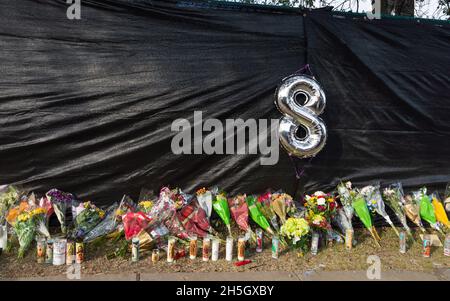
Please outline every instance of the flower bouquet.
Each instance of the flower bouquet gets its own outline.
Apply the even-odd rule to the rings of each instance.
[[[271,201],[271,194],[270,192],[266,192],[266,193],[259,196],[257,200],[256,205],[261,213],[265,216],[267,220],[269,220],[274,229],[278,232],[280,228],[279,227],[276,214],[272,209],[270,205]]]
[[[67,234],[66,217],[66,212],[67,208],[70,208],[75,198],[71,193],[66,193],[56,189],[52,189],[46,193],[46,197],[52,202],[53,208],[56,214],[61,226],[61,230],[63,234]]]
[[[404,207],[405,203],[403,191],[401,183],[395,183],[390,185],[383,190],[383,196],[386,203],[393,211],[403,226],[403,227],[410,237],[412,236],[411,231],[407,223]]]
[[[404,203],[403,208],[405,213],[409,220],[413,222],[416,226],[418,226],[421,231],[425,233],[426,231],[423,225],[422,221],[420,217],[420,209],[419,205],[415,203],[412,197],[410,194],[404,196],[403,201],[404,199]]]
[[[154,202],[150,200],[143,200],[145,201],[140,201],[138,204],[138,211],[140,211],[146,214],[149,214],[151,212]]]
[[[185,206],[177,213],[179,220],[189,234],[193,234],[197,235],[201,237],[206,237],[208,233],[216,235],[217,233],[210,225],[207,215],[204,209],[203,209],[196,200]]]
[[[10,185],[3,185],[1,186],[0,187],[0,226],[4,224],[6,220],[6,216],[8,212],[14,205],[19,199],[20,193],[18,189],[14,186]]]
[[[54,210],[51,202],[48,198],[44,196],[45,197],[40,198],[39,203],[39,207],[41,207],[45,209],[46,211],[45,221],[48,229],[48,225],[50,217],[54,212]]]
[[[362,195],[365,199],[368,209],[374,214],[376,213],[383,217],[388,224],[392,227],[397,236],[400,236],[399,233],[393,223],[386,211],[384,202],[382,198],[379,185],[374,186],[370,185],[362,188],[360,191]]]
[[[197,189],[196,193],[198,204],[205,212],[208,219],[208,221],[210,217],[212,212],[212,207],[213,195],[211,191],[206,189],[207,188],[202,188],[198,190]]]
[[[41,234],[47,238],[50,238],[50,234],[48,229],[47,227],[46,220],[47,213],[45,209],[46,208],[39,207],[35,207],[35,208],[31,210],[30,215],[31,216],[33,217],[35,225],[36,225],[36,230]]]
[[[75,227],[73,235],[75,239],[83,238],[87,233],[95,228],[103,219],[105,215],[105,212],[97,207],[89,201],[85,202],[79,204],[78,208],[83,208],[76,211],[76,215],[73,216],[74,219]]]
[[[320,232],[326,232],[331,229],[331,218],[336,214],[336,210],[337,204],[334,198],[331,194],[326,194],[320,191],[316,191],[313,195],[306,195],[304,199],[304,206],[306,210],[306,219],[314,230],[318,230]]]
[[[276,214],[280,219],[283,225],[286,221],[287,215],[292,215],[295,211],[295,206],[292,197],[288,194],[280,192],[276,192],[278,193],[273,193],[271,196],[271,202],[270,206],[271,208]]]
[[[214,200],[212,205],[214,210],[219,216],[222,220],[226,226],[228,230],[230,236],[232,236],[231,231],[231,225],[230,211],[225,193],[220,193],[216,195],[215,200]]]
[[[16,207],[12,208],[9,212],[7,216],[7,220],[12,226],[18,238],[19,244],[18,258],[23,258],[25,253],[31,244],[36,235],[36,231],[38,230],[44,234],[50,236],[42,221],[45,219],[45,209],[38,207],[33,206],[29,204],[25,201],[23,201]],[[45,228],[40,228],[42,224]]]
[[[90,231],[86,234],[83,240],[85,243],[88,242],[92,241],[100,237],[102,237],[112,232],[116,229],[117,225],[116,213],[119,206],[117,202],[106,209],[105,214],[105,216],[102,221],[98,224]]]
[[[238,195],[232,198],[228,199],[228,202],[232,218],[233,218],[241,230],[245,231],[247,239],[251,238],[256,241],[256,237],[251,229],[248,220],[248,207],[246,201],[246,195],[245,194],[241,195]]]
[[[446,211],[449,212],[450,212],[450,181],[448,184],[447,182],[445,193],[444,206]]]
[[[336,209],[336,213],[332,218],[332,222],[339,227],[343,235],[345,235],[347,230],[353,230],[353,229],[352,225],[350,220],[349,222],[347,215],[346,215],[344,210],[341,206]],[[353,237],[353,245],[355,245],[356,241]]]
[[[431,196],[432,199],[432,203],[437,221],[443,225],[448,229],[450,228],[450,223],[443,204],[439,196],[439,192],[433,192]]]
[[[274,235],[274,233],[272,229],[271,230],[270,225],[269,223],[265,217],[260,211],[258,207],[256,205],[257,201],[255,196],[247,196],[246,201],[250,215],[253,221],[257,224],[264,230],[272,235]]]
[[[164,187],[160,190],[160,194],[159,199],[164,199],[164,201],[167,201],[167,198],[171,200],[176,210],[179,210],[190,202],[192,198],[192,196],[185,193],[180,189],[179,188],[171,189],[168,187]]]
[[[296,218],[292,217],[287,219],[285,223],[281,226],[280,233],[289,243],[289,245],[295,249],[300,250],[301,255],[302,254],[308,251],[308,240],[310,229],[309,223],[303,218]]]
[[[431,227],[440,232],[442,232],[442,230],[436,218],[435,211],[434,213],[434,208],[430,200],[430,197],[426,194],[428,190],[424,187],[419,190],[412,192],[413,198],[415,202],[419,205],[420,211],[420,216],[421,218],[429,223]]]
[[[356,192],[352,188],[352,183],[349,181],[345,182],[341,182],[337,187],[337,191],[339,196],[339,199],[342,205],[342,211],[344,215],[340,212],[336,215],[336,219],[340,225],[345,226],[345,231],[343,229],[344,235],[346,230],[350,229],[353,230],[352,224],[352,220],[354,213],[354,209],[352,206],[352,198],[355,198]],[[345,214],[345,219],[344,217]]]
[[[147,228],[152,220],[152,219],[142,212],[135,212],[129,211],[122,216],[122,220],[124,228],[125,236],[126,239],[129,240],[138,235],[141,231],[142,230]]]
[[[140,211],[145,213],[146,214],[150,214],[152,208],[155,202],[156,198],[153,191],[149,190],[145,188],[142,188],[140,192],[139,199],[137,207],[137,211]]]
[[[380,247],[379,241],[380,239],[376,230],[372,223],[371,216],[365,200],[363,196],[359,193],[357,193],[355,197],[352,197],[352,206],[355,210],[356,214],[363,223],[366,228],[367,228],[371,235],[374,239],[375,243]]]

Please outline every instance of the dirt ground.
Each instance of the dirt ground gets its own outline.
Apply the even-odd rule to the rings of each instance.
[[[116,244],[109,242],[101,244],[90,244],[86,245],[85,261],[82,265],[82,274],[87,275],[94,275],[122,273],[216,272],[269,271],[284,271],[301,272],[313,270],[336,271],[345,271],[366,270],[369,265],[367,261],[369,255],[376,255],[380,258],[382,270],[430,271],[436,268],[443,269],[450,268],[450,258],[443,255],[443,247],[433,247],[431,258],[423,258],[421,241],[416,232],[414,243],[409,246],[406,254],[399,253],[399,247],[398,238],[391,228],[377,229],[381,237],[381,248],[377,247],[366,230],[360,229],[355,232],[358,243],[351,251],[347,251],[343,244],[335,244],[331,247],[320,248],[316,257],[309,253],[300,258],[294,250],[280,254],[279,259],[271,259],[270,240],[265,241],[263,253],[256,253],[254,248],[246,248],[246,259],[250,259],[252,263],[239,267],[224,260],[224,245],[221,244],[220,260],[216,262],[202,262],[201,257],[201,248],[196,260],[191,260],[187,257],[182,258],[173,263],[166,263],[165,252],[161,252],[161,260],[154,265],[151,261],[150,251],[141,253],[140,261],[136,263],[131,262],[130,255],[109,259],[105,256],[115,249]],[[66,274],[67,266],[54,266],[46,264],[40,264],[36,263],[35,247],[31,248],[24,259],[18,260],[16,247],[9,253],[0,255],[0,279],[11,279],[27,277],[52,276]]]

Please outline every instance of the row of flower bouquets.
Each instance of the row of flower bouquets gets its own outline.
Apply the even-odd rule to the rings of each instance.
[[[450,226],[447,214],[450,208],[450,190],[448,188],[443,202],[437,192],[428,194],[425,187],[404,195],[401,183],[395,183],[383,189],[378,185],[371,185],[359,189],[352,187],[351,182],[341,182],[334,193],[325,193],[318,191],[295,202],[291,196],[281,191],[270,191],[258,196],[242,194],[230,197],[216,188],[210,189],[201,188],[193,195],[186,194],[180,188],[170,189],[164,186],[157,197],[149,190],[143,189],[137,203],[125,195],[120,202],[102,210],[89,201],[83,202],[77,200],[74,195],[55,189],[50,190],[42,198],[36,198],[35,193],[27,193],[11,185],[0,186],[0,225],[7,223],[12,226],[13,232],[19,243],[18,256],[22,258],[34,239],[49,238],[48,221],[51,215],[55,213],[61,225],[61,231],[65,238],[80,242],[90,242],[101,237],[124,234],[126,240],[130,241],[136,237],[140,237],[139,247],[157,247],[167,250],[167,239],[172,236],[187,245],[192,237],[220,237],[233,236],[231,225],[235,223],[241,233],[236,235],[244,237],[249,244],[255,244],[259,239],[250,226],[249,220],[253,222],[269,236],[278,238],[282,247],[298,248],[305,251],[312,247],[313,252],[317,233],[329,242],[346,240],[349,247],[354,243],[352,221],[355,214],[367,229],[377,245],[380,245],[380,238],[372,222],[373,215],[379,214],[394,230],[400,238],[412,238],[411,231],[407,223],[408,219],[426,234],[423,220],[440,235],[444,235]],[[5,248],[8,243],[6,226],[0,226],[0,248]],[[386,210],[386,205],[390,208],[401,225],[400,232],[396,227],[393,220]],[[71,211],[72,221],[69,226],[66,220],[67,211]],[[212,227],[211,222],[218,230],[223,224],[225,232],[219,233]]]

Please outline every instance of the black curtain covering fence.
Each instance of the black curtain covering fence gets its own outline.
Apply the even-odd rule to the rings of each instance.
[[[284,190],[293,195],[317,190],[330,191],[343,179],[350,179],[358,186],[380,182],[384,185],[400,180],[408,190],[423,185],[442,190],[450,179],[450,24],[446,22],[429,22],[395,19],[369,20],[360,15],[336,13],[325,10],[304,10],[230,4],[218,2],[175,1],[81,0],[81,20],[68,20],[66,13],[69,4],[64,0],[3,0],[0,4],[0,184],[17,183],[41,194],[53,187],[74,193],[81,199],[90,199],[102,206],[119,200],[124,193],[136,198],[142,186],[158,191],[162,185],[178,186],[191,192],[200,187],[217,185],[230,193],[262,193],[268,188]],[[171,131],[172,121],[182,117],[193,123],[194,111],[202,111],[203,119],[277,119],[281,117],[274,104],[274,92],[282,79],[298,70],[307,63],[326,92],[327,104],[322,116],[330,133],[325,148],[312,160],[291,159],[280,146],[277,165],[260,165],[261,154],[234,155],[226,154],[174,154],[170,147],[176,132]],[[294,164],[303,172],[299,181],[295,176]]]

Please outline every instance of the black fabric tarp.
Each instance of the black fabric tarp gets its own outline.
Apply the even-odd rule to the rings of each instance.
[[[442,190],[450,179],[450,121],[450,27],[448,23],[390,19],[366,20],[360,16],[322,11],[303,11],[219,3],[143,1],[104,1],[82,0],[80,21],[66,18],[67,1],[6,0],[0,3],[0,183],[18,183],[41,194],[55,187],[103,205],[116,201],[125,193],[135,197],[143,185],[156,191],[163,185],[179,186],[190,192],[199,187],[217,185],[232,194],[237,192],[258,193],[268,188],[282,189],[291,194],[333,189],[340,179],[350,179],[357,185],[401,181],[409,188],[425,185]],[[329,131],[326,147],[312,160],[291,160],[281,148],[279,162],[274,166],[260,164],[260,155],[174,155],[171,150],[171,123],[178,118],[193,119],[193,111],[203,111],[203,118],[264,119],[281,118],[274,104],[274,92],[281,80],[307,63],[326,92],[327,103],[323,118]],[[298,181],[295,176],[294,162],[304,172]]]

